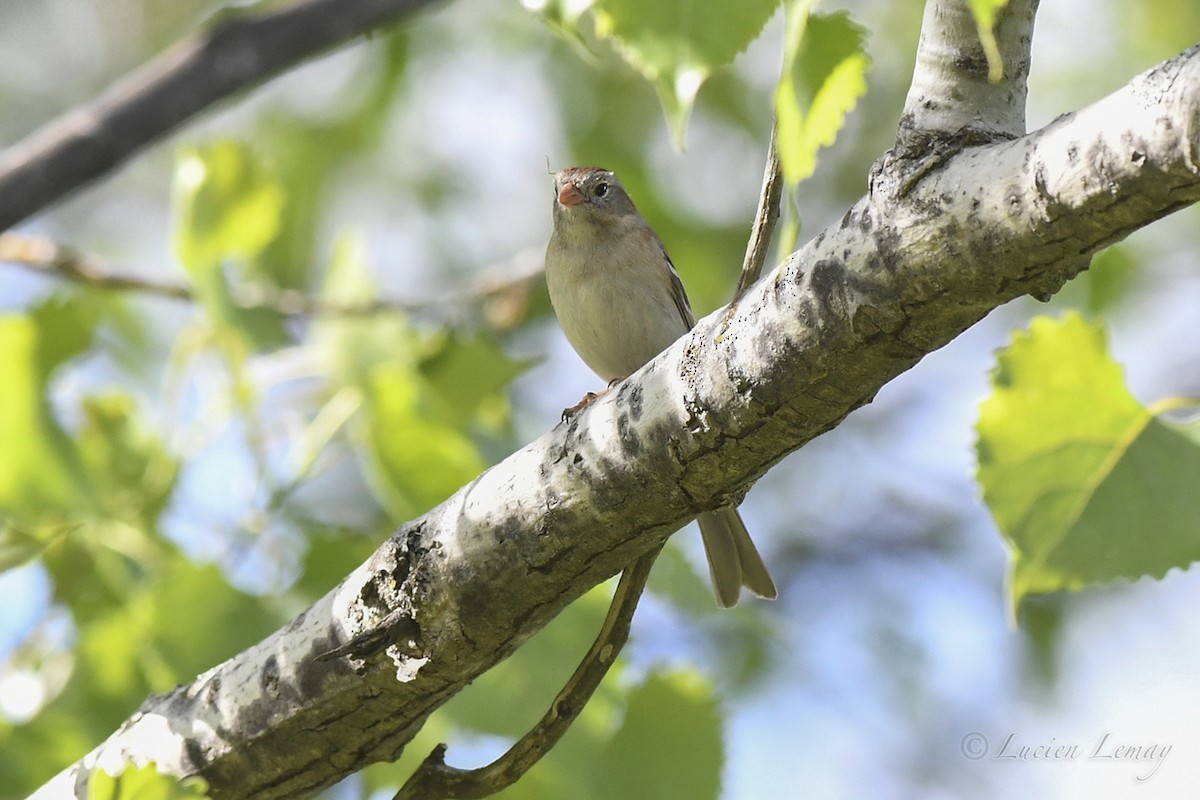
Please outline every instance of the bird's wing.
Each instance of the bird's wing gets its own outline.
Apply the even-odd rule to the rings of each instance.
[[[695,321],[685,289],[679,276],[662,242],[655,235],[655,240],[661,252],[666,265],[670,283],[671,296],[688,330],[694,327]]]

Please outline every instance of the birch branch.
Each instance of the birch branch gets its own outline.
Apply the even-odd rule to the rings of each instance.
[[[106,742],[44,787],[37,798],[84,797],[90,769],[153,761],[165,772],[208,779],[214,798],[285,798],[317,791],[373,761],[394,759],[434,710],[488,668],[507,656],[572,600],[658,545],[699,512],[729,503],[779,460],[869,401],[882,386],[998,306],[1022,294],[1049,295],[1085,267],[1092,253],[1175,210],[1200,201],[1200,45],[1149,71],[1112,95],[1029,135],[982,144],[969,132],[921,158],[911,155],[874,174],[871,193],[747,292],[732,313],[716,312],[614,391],[487,471],[431,512],[402,526],[369,560],[320,601],[266,640],[167,695],[152,698]],[[316,660],[352,640],[371,642],[351,659]]]

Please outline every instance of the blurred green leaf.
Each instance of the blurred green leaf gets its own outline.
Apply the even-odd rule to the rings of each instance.
[[[715,800],[720,796],[721,774],[725,756],[722,733],[722,716],[711,684],[698,673],[690,671],[657,672],[630,693],[628,708],[623,723],[601,756],[601,765],[597,774],[596,797],[654,798],[658,800]]]
[[[994,33],[997,16],[1007,4],[1007,0],[967,0],[968,7],[975,19],[980,41],[987,59],[989,70],[989,81],[996,84],[1002,79],[1004,67]]]
[[[355,387],[363,396],[363,412],[354,431],[365,446],[365,471],[369,484],[392,519],[407,519],[432,507],[481,472],[486,463],[466,431],[472,421],[463,417],[466,408],[475,408],[514,374],[512,365],[482,339],[466,345],[462,353],[452,352],[460,346],[452,337],[437,340],[423,365],[430,379],[422,373],[421,351],[425,344],[400,313],[365,317],[321,318],[314,332],[335,383]],[[323,290],[323,296],[339,302],[362,302],[377,294],[358,239],[347,235],[339,239]],[[463,381],[454,386],[446,381]]]
[[[516,738],[526,732],[545,712],[596,637],[605,616],[611,595],[611,586],[600,586],[592,590],[571,605],[524,644],[508,659],[494,667],[457,695],[445,707],[445,713],[454,723],[475,732]],[[588,713],[594,715],[604,710],[600,717],[592,716],[586,724],[595,724],[603,720],[611,724],[614,712],[612,695],[604,688],[613,686],[608,681],[620,675],[623,662],[617,661],[594,698],[595,706],[589,704]]]
[[[676,607],[696,617],[711,616],[714,612],[727,613],[716,608],[711,583],[707,575],[702,575],[692,563],[688,561],[679,542],[680,536],[691,536],[695,530],[689,527],[677,537],[673,537],[657,559],[648,582],[648,588],[653,592],[667,599]]]
[[[381,364],[395,364],[413,367],[417,359],[417,336],[402,313],[382,315],[356,316],[324,316],[315,320],[310,340],[322,355],[325,367],[335,385],[347,385],[363,388],[370,382],[374,369]],[[378,297],[378,289],[369,269],[364,245],[360,237],[350,231],[338,237],[321,292],[321,299],[334,303],[350,304],[370,302]]]
[[[19,800],[28,796],[46,781],[87,752],[95,743],[89,735],[87,720],[78,720],[65,713],[51,714],[42,713],[30,724],[14,725],[0,715],[0,797],[4,800]]]
[[[158,519],[172,495],[178,465],[139,415],[132,399],[122,394],[110,393],[81,400],[82,419],[76,440],[71,441],[76,465],[90,502],[57,522],[27,529],[10,529],[0,540],[0,549],[15,547],[26,556],[36,547],[53,581],[53,597],[71,610],[77,623],[83,624],[122,605],[127,594],[172,547],[164,542],[157,528]]]
[[[179,155],[175,176],[176,250],[181,263],[198,280],[217,268],[227,259],[253,260],[274,239],[280,228],[285,198],[279,183],[244,146],[229,140],[221,140],[208,145],[185,148]]]
[[[528,10],[541,15],[549,21],[561,26],[576,26],[581,17],[596,4],[596,0],[521,0],[521,4]]]
[[[91,498],[74,443],[56,420],[46,396],[52,372],[63,363],[88,348],[97,316],[89,303],[52,297],[25,315],[0,315],[0,406],[0,513],[12,523],[29,528],[54,523],[91,505]]]
[[[1145,272],[1135,248],[1128,243],[1120,243],[1106,248],[1093,257],[1088,267],[1068,282],[1052,299],[1053,306],[1064,311],[1081,308],[1090,315],[1102,315],[1112,310],[1134,291],[1140,278]]]
[[[597,0],[594,11],[597,34],[603,38],[611,38],[623,58],[657,88],[677,145],[682,150],[686,125],[699,89],[712,72],[731,63],[759,34],[778,6],[780,0],[744,0],[734,3],[708,3],[701,8],[692,0],[659,0],[655,2],[636,0]]]
[[[317,530],[307,536],[308,549],[305,556],[303,573],[291,590],[301,594],[306,601],[311,602],[322,596],[341,581],[347,574],[367,560],[387,536],[390,530],[380,531],[374,536],[371,531],[347,530],[334,531]]]
[[[1093,257],[1090,267],[1080,277],[1084,279],[1087,290],[1087,309],[1094,314],[1101,314],[1109,310],[1125,296],[1133,285],[1141,269],[1125,245],[1112,245]]]
[[[191,276],[195,293],[219,328],[238,331],[262,349],[286,342],[278,316],[264,308],[246,309],[238,305],[224,267],[240,264],[243,277],[262,252],[270,245],[281,229],[285,197],[279,182],[246,147],[226,139],[206,145],[184,148],[178,156],[173,191],[174,238],[177,257]]]
[[[161,774],[157,770],[155,764],[151,762],[141,768],[129,764],[118,776],[113,776],[98,768],[91,772],[88,783],[88,800],[203,800],[208,797],[207,784],[204,780],[196,777],[181,780],[173,776]]]
[[[416,372],[394,365],[381,365],[375,369],[366,391],[367,435],[372,457],[372,483],[379,497],[394,519],[408,519],[431,508],[478,475],[486,465],[472,441],[455,426],[444,421],[422,386]]]
[[[501,392],[534,362],[530,359],[520,360],[511,359],[495,340],[484,334],[477,334],[469,338],[453,332],[447,332],[439,336],[430,353],[421,360],[418,369],[427,384],[459,420],[468,421],[479,415],[481,406],[505,402]]]
[[[560,34],[583,54],[590,59],[593,55],[579,25],[581,17],[595,5],[596,0],[521,0],[524,7],[540,16],[549,26]]]
[[[55,534],[52,530],[43,529],[25,530],[5,521],[0,521],[0,572],[17,567],[37,557],[49,544]]]
[[[285,213],[281,214],[279,232],[249,267],[251,274],[272,286],[308,292],[317,272],[314,267],[320,263],[316,249],[328,203],[330,186],[346,167],[378,147],[393,118],[395,105],[405,97],[404,80],[409,59],[409,32],[403,26],[375,33],[357,49],[364,55],[354,74],[346,82],[348,89],[314,113],[295,112],[286,107],[273,109],[255,130],[253,140],[270,156],[274,175],[286,197]]]
[[[285,621],[268,602],[233,589],[216,566],[196,566],[176,551],[165,557],[152,579],[130,589],[124,603],[106,608],[80,624],[73,669],[62,691],[31,721],[17,728],[0,721],[0,773],[21,781],[22,794],[33,790],[106,737],[152,693],[166,691],[262,639]]]
[[[117,393],[108,393],[83,400],[84,423],[79,434],[79,450],[102,513],[114,519],[140,523],[148,529],[152,528],[169,501],[174,487],[178,465],[155,434],[149,430],[130,396]]]
[[[828,15],[810,14],[812,0],[794,0],[787,5],[786,36],[784,66],[776,94],[776,109],[780,161],[785,180],[791,189],[815,171],[818,150],[834,143],[846,117],[866,90],[865,76],[869,63],[865,53],[865,31],[851,20],[846,11]]]
[[[1145,2],[1122,6],[1122,23],[1113,33],[1125,37],[1125,47],[1137,54],[1136,61],[1145,64],[1157,62],[1167,54],[1180,52],[1195,44],[1197,39],[1196,33],[1200,28],[1200,5],[1191,0],[1145,0]]]
[[[978,427],[978,474],[984,497],[1014,553],[1011,588],[1014,609],[1030,594],[1079,589],[1087,584],[1149,575],[1161,578],[1171,567],[1185,567],[1200,556],[1200,506],[1193,501],[1200,478],[1200,449],[1196,445],[1196,425],[1187,430],[1160,420],[1136,401],[1125,387],[1120,367],[1108,356],[1103,329],[1072,313],[1060,321],[1041,317],[1000,353],[993,377],[993,393],[981,406]]]
[[[245,593],[233,587],[219,568],[213,565],[198,565],[181,556],[173,560],[151,587],[138,598],[139,610],[152,620],[147,633],[161,657],[168,683],[150,687],[155,692],[167,691],[176,684],[192,680],[195,676],[247,648],[274,632],[286,620],[270,600]],[[193,613],[198,607],[206,610],[202,616]]]

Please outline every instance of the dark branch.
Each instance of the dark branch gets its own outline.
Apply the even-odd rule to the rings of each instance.
[[[114,85],[94,103],[59,117],[0,154],[0,232],[9,228],[81,186],[107,173],[144,147],[223,98],[260,83],[309,58],[385,24],[401,19],[436,0],[304,0],[283,8],[255,14],[227,13],[203,32],[181,42]]]
[[[464,770],[445,765],[446,746],[442,743],[433,750],[394,797],[393,800],[439,800],[443,798],[484,798],[507,788],[522,776],[554,746],[571,725],[603,679],[627,640],[632,618],[653,565],[662,548],[659,544],[624,570],[608,612],[597,638],[569,680],[559,692],[541,720],[496,761],[478,769]]]

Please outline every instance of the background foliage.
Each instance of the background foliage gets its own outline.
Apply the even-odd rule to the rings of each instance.
[[[727,301],[740,262],[773,112],[781,119],[783,164],[794,193],[783,246],[831,222],[865,189],[868,166],[889,145],[911,70],[922,4],[879,0],[806,18],[807,3],[735,2],[698,16],[687,2],[525,0],[525,6],[460,2],[309,65],[206,117],[107,181],[23,226],[147,277],[187,280],[195,302],[81,287],[0,264],[0,798],[21,797],[99,742],[150,693],[167,690],[255,642],[330,588],[403,520],[424,511],[536,433],[595,382],[563,343],[538,280],[527,280],[548,235],[551,192],[544,164],[600,163],[617,170],[667,245],[701,315]],[[1158,796],[1179,796],[1200,779],[1194,729],[1176,722],[1200,712],[1194,669],[1200,643],[1190,612],[1200,586],[1183,568],[1196,556],[1196,431],[1162,415],[1166,398],[1200,394],[1194,314],[1200,300],[1198,212],[1191,208],[1111,249],[1048,306],[1016,301],[884,389],[872,405],[779,466],[751,495],[743,510],[781,585],[781,601],[715,611],[694,536],[685,531],[659,561],[630,649],[566,739],[504,798],[888,796],[1011,796],[1016,785],[1056,797],[1125,795],[1147,764],[1088,761],[1016,765],[969,757],[966,735],[981,731],[995,751],[1006,736],[1092,745],[1110,732],[1127,744],[1175,746],[1150,780]],[[0,140],[11,143],[186,33],[221,4],[131,0],[20,0],[0,5]],[[329,793],[362,798],[397,784],[437,741],[450,741],[449,760],[464,767],[491,758],[538,717],[598,628],[608,591],[600,587],[431,719],[399,764],[374,766]],[[1103,94],[1194,41],[1200,22],[1193,0],[1087,3],[1046,0],[1035,45],[1031,127]],[[176,792],[133,772],[105,791]],[[328,311],[294,315],[287,300],[308,296]]]

